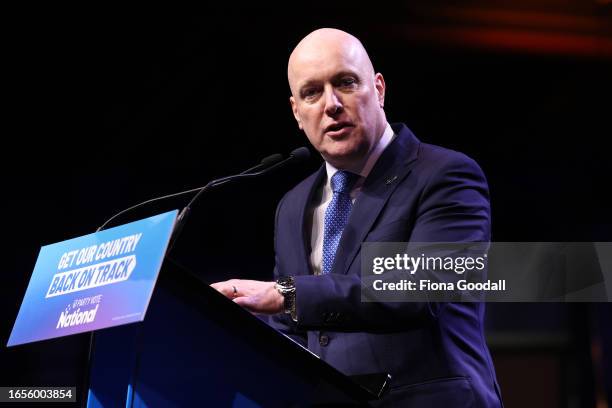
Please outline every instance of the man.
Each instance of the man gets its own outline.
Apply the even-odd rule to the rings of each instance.
[[[402,124],[389,126],[384,112],[385,84],[383,76],[375,71],[364,47],[355,37],[336,29],[319,29],[306,36],[294,49],[288,62],[288,79],[292,94],[290,101],[296,122],[325,161],[324,166],[285,195],[277,209],[275,230],[276,282],[233,280],[212,284],[216,289],[252,312],[270,314],[272,325],[305,346],[345,374],[391,373],[391,388],[381,404],[387,406],[460,406],[501,407],[500,393],[482,329],[484,305],[476,303],[361,302],[360,245],[364,241],[463,242],[489,241],[490,232],[488,190],[482,171],[474,161],[459,153],[422,143]]]

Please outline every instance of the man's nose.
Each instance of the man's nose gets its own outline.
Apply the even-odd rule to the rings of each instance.
[[[343,106],[340,99],[336,93],[335,89],[330,88],[325,90],[325,113],[329,116],[335,116],[342,111]]]

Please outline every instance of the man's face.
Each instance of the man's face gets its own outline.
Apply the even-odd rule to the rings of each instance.
[[[336,167],[345,168],[359,163],[378,140],[384,130],[386,121],[383,110],[385,84],[381,74],[374,74],[368,58],[363,48],[350,43],[333,43],[329,46],[309,47],[296,51],[290,62],[289,71],[289,78],[293,96],[290,99],[294,115],[300,128],[304,130],[310,142],[322,155],[324,159]]]

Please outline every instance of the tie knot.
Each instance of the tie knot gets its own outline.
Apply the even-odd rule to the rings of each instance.
[[[359,175],[346,171],[340,170],[335,173],[330,180],[331,188],[334,193],[349,193],[353,185],[357,179]]]

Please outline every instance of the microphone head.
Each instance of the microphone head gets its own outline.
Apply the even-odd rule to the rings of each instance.
[[[260,165],[271,165],[279,162],[283,160],[283,156],[281,154],[277,153],[273,154],[266,157],[261,160]]]
[[[299,161],[303,161],[307,160],[310,156],[310,152],[308,148],[304,147],[300,147],[295,149],[291,152],[289,156],[295,160]]]

